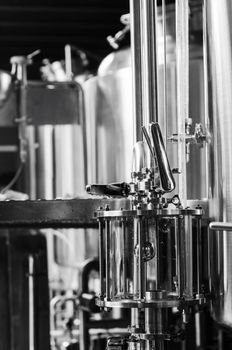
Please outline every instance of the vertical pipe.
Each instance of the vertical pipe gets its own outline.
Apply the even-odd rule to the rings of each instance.
[[[158,122],[157,89],[157,58],[156,35],[157,9],[156,0],[147,0],[142,2],[141,14],[142,30],[142,67],[143,99],[143,124],[146,128],[151,121]]]
[[[140,0],[130,0],[131,32],[132,64],[133,98],[133,103],[135,122],[135,130],[134,134],[137,141],[142,141],[141,125],[148,127],[148,125],[151,121],[158,122],[157,90],[157,83],[156,36],[156,25],[157,9],[156,0],[148,0],[144,1]]]
[[[187,196],[186,169],[186,152],[185,129],[185,122],[189,115],[189,25],[188,21],[189,13],[189,5],[188,0],[176,0],[176,51],[177,73],[177,118],[178,134],[179,138],[178,143],[178,167],[180,172],[181,172],[178,178],[179,180],[179,193],[182,203],[184,207],[186,206]]]
[[[133,144],[137,141],[142,141],[142,137],[141,126],[143,125],[142,120],[142,114],[143,110],[142,105],[142,60],[141,37],[141,20],[140,16],[141,12],[141,4],[142,0],[130,0],[130,22],[131,44],[132,69],[133,101],[134,128],[134,139]]]
[[[181,233],[181,219],[179,218],[175,218],[175,241],[176,259],[176,272],[177,278],[178,280],[176,281],[178,290],[177,290],[179,298],[180,297],[182,296],[183,286],[182,288],[183,282],[183,280],[181,272],[181,239],[180,241]]]
[[[159,238],[160,233],[159,231],[160,223],[159,219],[157,216],[156,223],[156,290],[159,290],[160,288],[160,236]]]
[[[126,297],[127,289],[127,262],[126,257],[127,251],[126,253],[127,248],[126,241],[126,232],[125,223],[126,222],[122,221],[122,229],[123,251],[123,255],[122,259],[123,267],[123,293],[124,297]]]
[[[110,300],[110,222],[107,218],[106,223],[106,259],[106,300]]]
[[[35,335],[34,330],[34,286],[34,259],[32,255],[29,255],[28,259],[29,271],[28,278],[29,298],[29,350],[34,350],[35,348],[35,343],[34,339]]]
[[[143,218],[139,217],[138,222],[138,236],[139,254],[138,272],[139,276],[139,298],[140,300],[143,299],[144,295],[144,271],[143,252],[143,230],[142,219]]]
[[[104,225],[102,220],[99,220],[99,264],[100,290],[100,299],[102,300],[104,297],[104,277],[103,273],[104,269],[104,248],[103,250],[104,244]]]
[[[28,156],[29,160],[28,163],[29,183],[29,187],[27,191],[26,192],[30,194],[29,195],[31,200],[35,200],[37,197],[37,186],[36,165],[36,156],[37,148],[35,128],[34,126],[30,125],[31,126],[27,126],[28,140]]]
[[[193,253],[192,232],[192,216],[187,214],[184,218],[184,240],[185,240],[184,244],[184,248],[185,260],[184,262],[186,270],[185,273],[185,294],[188,298],[193,296]]]
[[[202,234],[201,218],[197,218],[197,293],[200,294],[201,294],[202,276],[202,245],[201,232]]]
[[[72,81],[72,49],[71,45],[67,44],[64,49],[65,53],[65,71],[67,79],[67,80]]]
[[[162,0],[162,21],[163,41],[163,94],[164,98],[163,103],[163,117],[164,115],[163,131],[165,147],[166,149],[167,143],[167,56],[166,33],[166,0]]]
[[[137,251],[135,255],[134,253],[133,270],[133,293],[134,299],[136,299],[138,298],[139,282],[138,261]],[[138,219],[134,217],[133,222],[134,231],[133,229],[134,240],[134,244],[136,248],[137,247],[139,243],[138,234]]]
[[[166,234],[167,240],[167,276],[167,281],[166,279],[167,285],[167,290],[172,291],[173,278],[172,273],[172,263],[173,259],[172,252],[172,234],[170,226],[169,228],[168,226]]]
[[[27,87],[28,83],[27,78],[27,65],[31,62],[28,56],[14,56],[9,60],[12,65],[12,74],[14,74],[18,82],[18,106],[17,104],[18,112],[17,110],[18,115],[15,120],[18,124],[18,128],[19,150],[19,155],[21,163],[26,163],[27,157],[28,148],[27,131]]]

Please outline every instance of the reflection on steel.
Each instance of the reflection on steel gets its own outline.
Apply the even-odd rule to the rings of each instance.
[[[142,1],[140,0],[136,1],[130,0],[130,18],[131,40],[131,49],[132,53],[131,57],[132,79],[132,83],[133,87],[132,92],[133,96],[132,101],[133,107],[134,127],[133,144],[137,141],[141,141],[142,139],[141,126],[143,125],[142,118],[143,109],[142,90],[142,53],[141,30],[141,7]]]
[[[141,171],[142,168],[150,168],[150,159],[148,150],[146,145],[143,141],[139,141],[137,142],[136,142],[133,149],[132,168],[132,172],[137,172]]]
[[[222,0],[219,2],[212,0],[207,0],[204,3],[205,54],[205,63],[207,76],[205,82],[209,130],[212,137],[212,139],[208,147],[209,171],[209,214],[211,220],[222,222],[232,222],[232,159],[231,155],[232,145],[232,120],[231,116],[232,104],[232,48],[231,44],[232,40],[232,28],[231,24],[232,16],[232,2],[229,0]],[[212,304],[213,316],[220,323],[227,326],[232,327],[232,256],[231,252],[232,240],[231,232],[211,232],[209,236],[210,242],[211,279],[213,298]],[[218,224],[218,230],[228,230],[226,224]],[[220,227],[225,225],[225,229]],[[212,224],[213,228],[217,225]]]
[[[232,231],[232,223],[226,222],[211,222],[209,225],[209,229],[212,231]]]
[[[4,71],[1,70],[0,73],[0,106],[1,108],[4,102],[5,102],[9,95],[12,85],[12,80],[13,80],[12,76],[8,73]]]
[[[184,209],[161,208],[153,210],[142,209],[132,210],[98,210],[96,214],[99,222],[99,228],[101,236],[101,272],[100,276],[101,294],[97,304],[102,307],[136,309],[144,309],[144,315],[141,314],[136,326],[132,322],[129,329],[131,334],[127,341],[132,341],[135,332],[139,342],[143,340],[162,341],[179,336],[181,330],[171,332],[170,317],[172,307],[178,307],[179,311],[184,312],[191,306],[204,304],[205,300],[203,295],[202,276],[198,271],[193,270],[193,259],[198,269],[202,264],[202,256],[197,253],[198,246],[193,246],[192,227],[196,227],[196,235],[202,235],[198,231],[201,227],[202,209],[198,208],[194,210]],[[154,248],[154,253],[147,259],[147,246]],[[151,344],[147,344],[147,349],[151,349]]]
[[[169,162],[167,156],[160,128],[158,123],[152,123],[151,126],[151,134],[155,153],[160,177],[161,190],[165,192],[170,192],[174,190],[175,188],[175,183],[172,172],[170,168]]]
[[[94,214],[97,208],[108,205],[112,208],[123,205],[129,205],[128,201],[124,199],[106,199],[108,198],[87,199],[77,198],[79,199],[63,200],[46,200],[24,201],[12,201],[0,202],[0,228],[6,227],[10,228],[17,227],[40,228],[93,228],[98,226],[94,218]]]

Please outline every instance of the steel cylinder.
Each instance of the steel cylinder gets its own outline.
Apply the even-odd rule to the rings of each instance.
[[[197,252],[199,247],[195,244],[202,213],[202,209],[191,210],[169,209],[160,209],[158,210],[138,210],[100,211],[96,213],[99,221],[100,236],[101,282],[102,289],[100,299],[100,305],[111,307],[142,307],[140,303],[147,303],[146,307],[167,307],[177,306],[180,298],[192,301],[199,293],[198,286],[203,281],[198,281],[199,275],[196,271],[201,264],[196,260],[200,258]]]
[[[223,0],[219,2],[212,0],[208,0],[204,2],[204,31],[205,75],[206,114],[208,118],[208,125],[210,133],[210,143],[208,147],[209,172],[210,176],[209,183],[209,212],[211,220],[232,222],[232,159],[231,155],[232,145],[232,121],[231,117],[232,103],[232,30],[231,26],[232,14],[232,4],[230,0]],[[213,298],[212,307],[212,313],[215,319],[220,323],[227,326],[232,327],[232,258],[231,254],[232,240],[232,231],[224,231],[223,229],[216,231],[210,231],[209,235],[210,241],[211,283],[211,289]]]

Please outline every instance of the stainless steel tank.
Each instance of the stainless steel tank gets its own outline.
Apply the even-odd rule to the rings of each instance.
[[[204,17],[206,65],[207,70],[206,79],[206,97],[208,101],[206,110],[208,117],[209,128],[211,136],[208,155],[210,171],[209,201],[210,216],[211,220],[232,222],[232,120],[231,116],[232,104],[232,29],[231,25],[232,17],[232,2],[229,0],[221,0],[220,2],[212,0],[208,0],[204,2]],[[232,256],[231,252],[232,244],[232,231],[225,231],[221,230],[215,232],[209,231],[210,239],[211,285],[213,298],[212,305],[212,312],[215,319],[220,323],[227,326],[232,327]]]
[[[83,84],[86,108],[88,151],[88,161],[95,165],[87,168],[92,170],[88,174],[88,183],[106,183],[118,181],[130,181],[132,151],[135,141],[133,137],[134,120],[132,102],[131,50],[127,48],[110,54],[103,61],[98,70],[98,75]],[[159,123],[166,138],[177,132],[176,71],[175,36],[175,10],[174,5],[167,6],[166,23],[167,69],[166,77],[167,81],[167,116],[164,118],[164,99],[163,92],[164,88],[163,75],[163,53],[162,20],[160,11],[158,11],[158,87]],[[193,119],[191,124],[200,123],[204,124],[204,96],[203,73],[203,57],[201,36],[202,32],[201,11],[201,6],[198,2],[191,6],[190,25],[191,36],[190,43],[190,116],[185,116]],[[200,148],[191,144],[189,161],[187,166],[188,182],[188,199],[199,199],[206,198],[206,153],[205,148]],[[167,151],[172,169],[177,167],[177,145],[167,142]],[[199,176],[203,179],[200,184],[198,180]]]

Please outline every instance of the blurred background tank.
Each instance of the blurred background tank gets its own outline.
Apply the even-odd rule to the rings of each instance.
[[[30,83],[30,88],[28,92],[28,107],[29,111],[28,115],[33,119],[34,123],[28,127],[29,149],[29,159],[27,173],[28,174],[27,189],[31,199],[41,199],[72,198],[85,194],[86,176],[86,171],[84,129],[84,111],[82,95],[82,90],[79,84],[73,82],[51,83],[38,83]],[[50,287],[55,290],[59,289],[68,290],[73,290],[78,287],[77,270],[78,266],[88,255],[87,250],[89,250],[85,230],[80,230],[77,235],[76,229],[69,229],[67,230],[42,230],[47,238],[48,250]],[[97,248],[93,252],[97,255]]]

